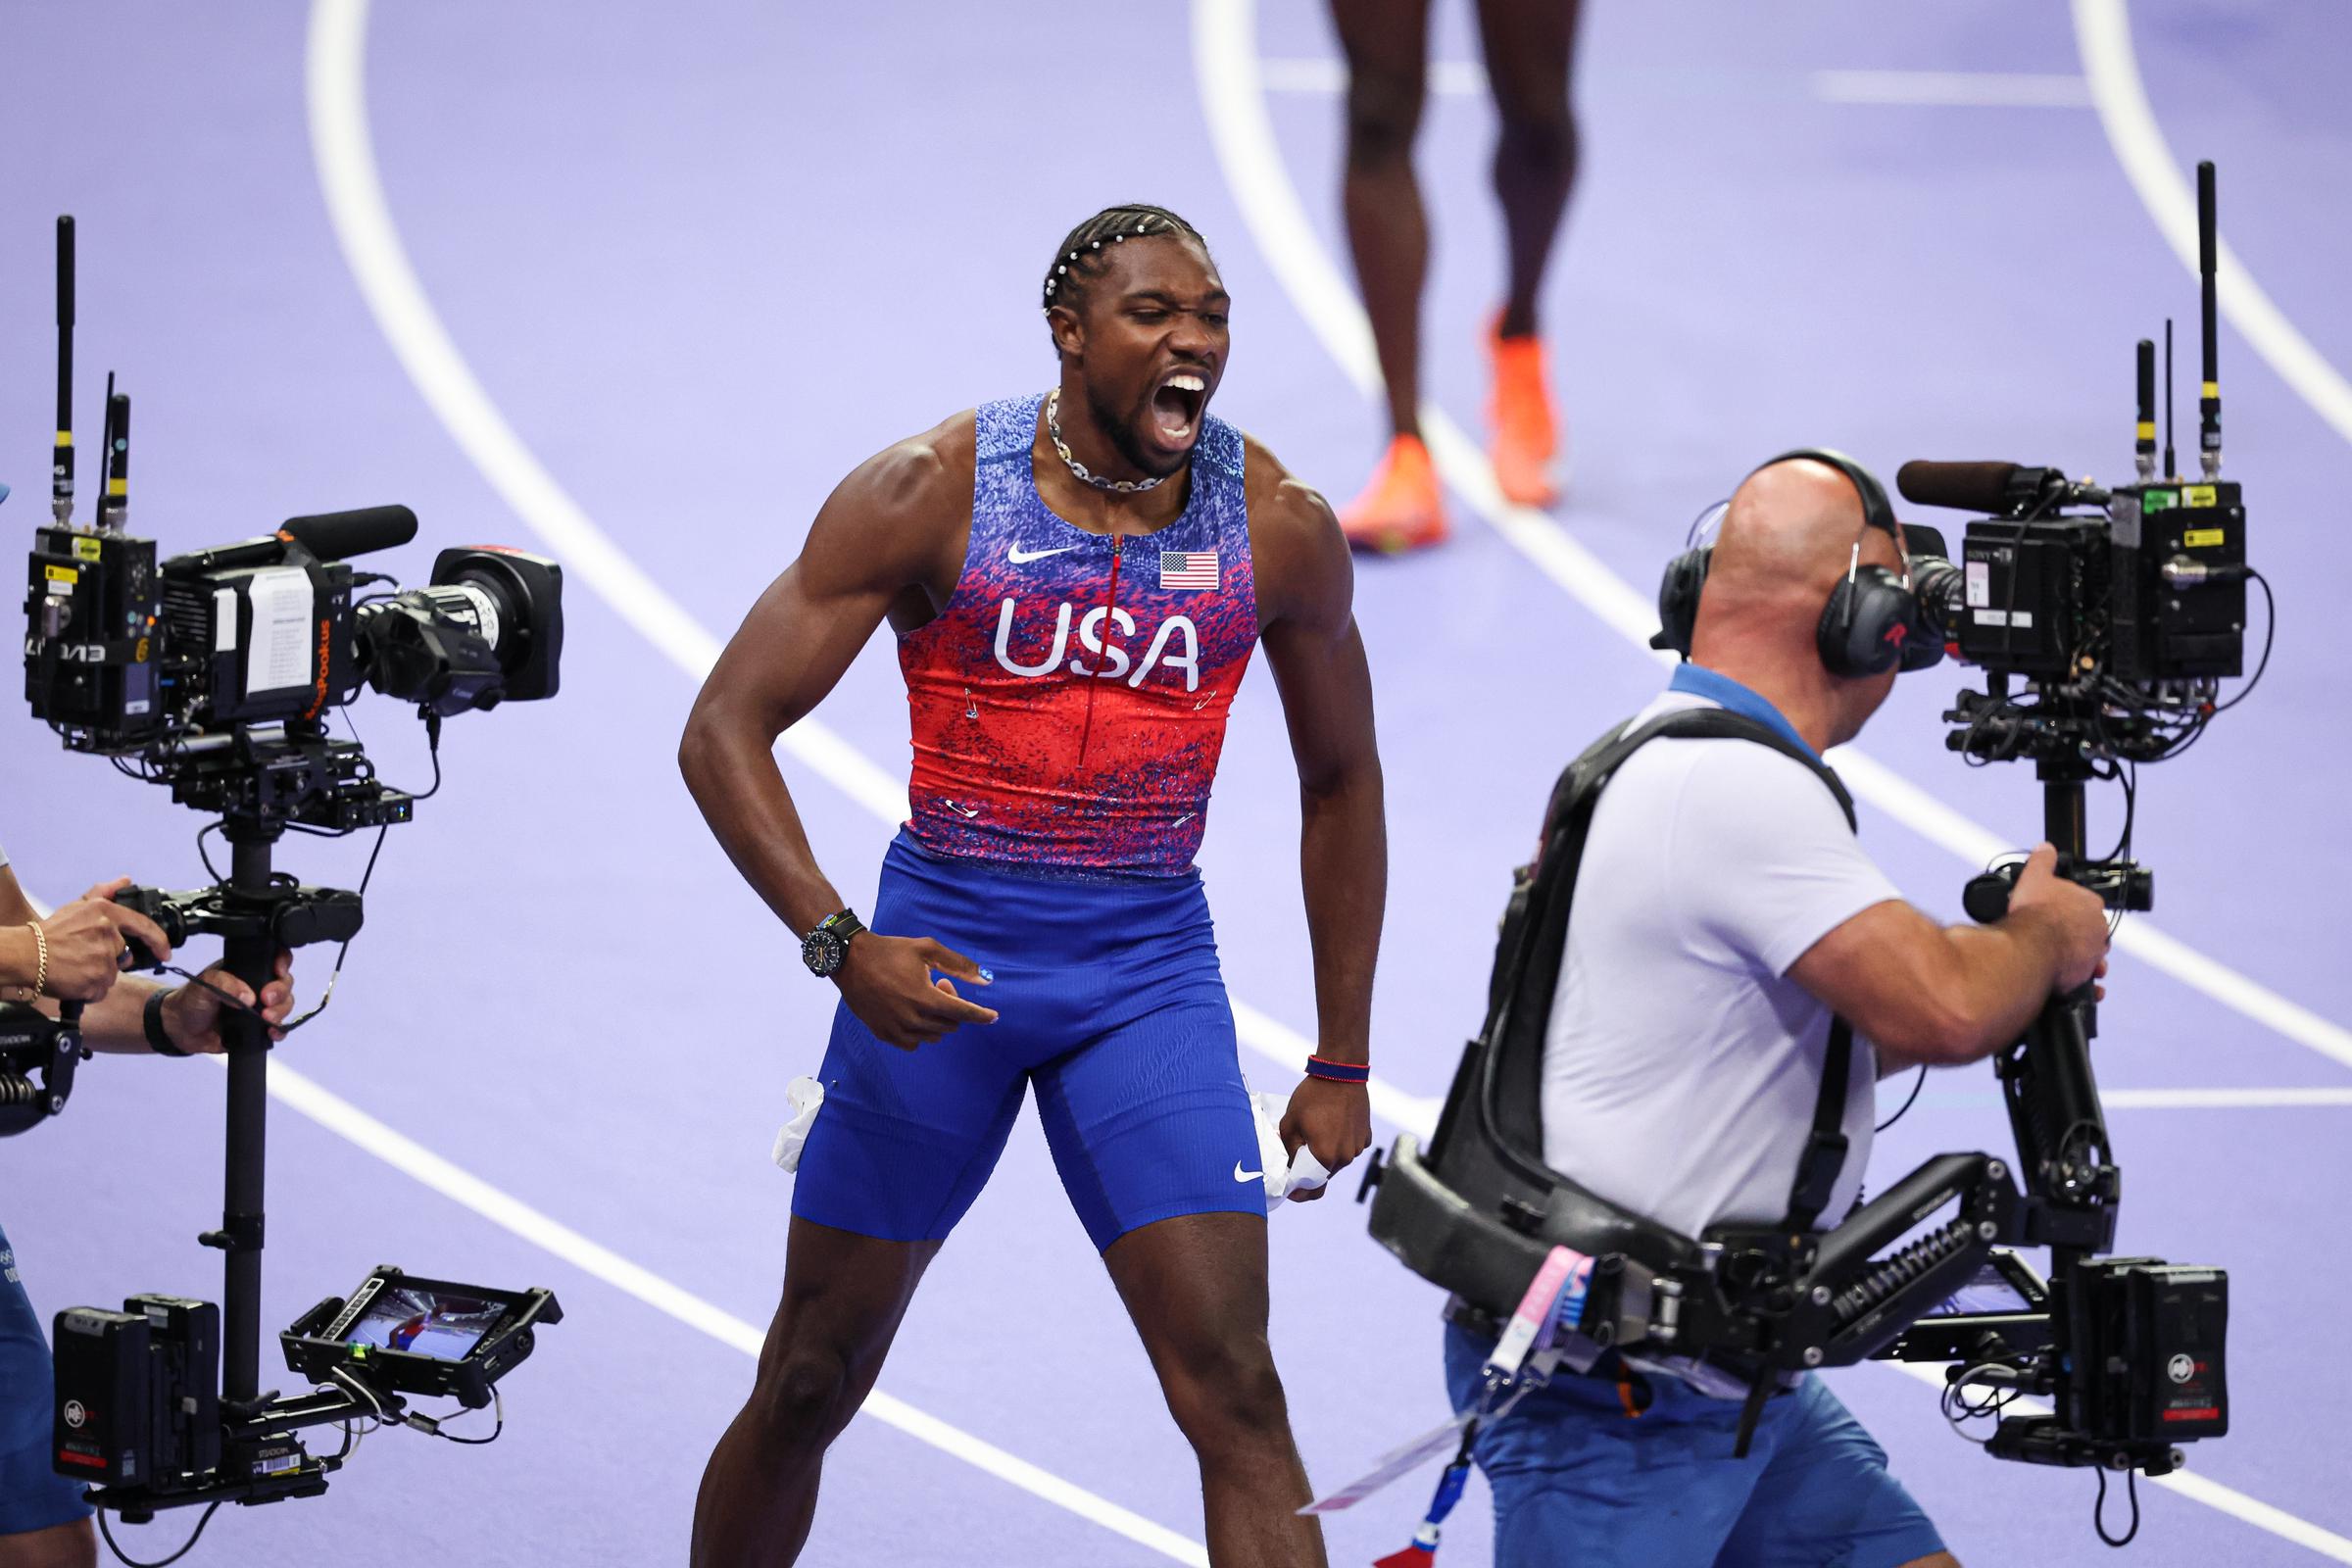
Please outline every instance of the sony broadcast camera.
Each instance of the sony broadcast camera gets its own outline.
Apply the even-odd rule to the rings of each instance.
[[[174,801],[217,815],[231,866],[212,887],[180,892],[131,887],[115,896],[156,921],[174,948],[192,934],[222,937],[222,963],[259,993],[280,949],[350,941],[363,926],[363,892],[309,886],[271,869],[272,849],[287,831],[336,836],[410,821],[418,796],[383,783],[358,740],[329,735],[328,720],[365,686],[418,708],[439,787],[439,727],[448,715],[556,696],[563,640],[562,570],[554,561],[494,545],[442,550],[427,586],[403,591],[349,559],[409,542],[417,530],[414,514],[397,505],[292,518],[267,535],[169,557],[127,530],[130,401],[108,387],[100,500],[90,524],[74,521],[72,368],[74,224],[58,220],[59,379],[51,523],[37,528],[27,569],[24,693],[32,712],[74,751],[104,757],[126,774],[171,787]],[[55,1464],[60,1473],[92,1483],[90,1501],[134,1523],[180,1504],[257,1503],[321,1493],[364,1430],[393,1422],[466,1443],[407,1401],[443,1396],[469,1409],[497,1403],[496,1380],[532,1352],[537,1329],[563,1316],[551,1292],[497,1290],[378,1269],[348,1297],[329,1298],[279,1336],[289,1369],[312,1387],[292,1396],[260,1388],[259,1356],[270,1026],[239,1005],[226,1010],[227,1153],[222,1224],[198,1239],[225,1254],[222,1306],[164,1294],[129,1298],[121,1311],[75,1306],[56,1315]],[[83,1046],[79,1004],[62,1004],[55,1018],[29,1005],[0,1004],[0,1135],[23,1132],[65,1109]],[[299,1433],[321,1424],[344,1428],[342,1449],[313,1456]],[[154,967],[155,956],[133,942],[128,967]]]

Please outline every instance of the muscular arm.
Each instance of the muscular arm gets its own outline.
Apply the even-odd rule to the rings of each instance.
[[[959,572],[971,499],[972,419],[968,414],[868,461],[840,485],[820,510],[801,557],[763,594],[717,661],[693,707],[679,750],[680,770],[706,819],[738,870],[793,933],[802,935],[845,904],[817,864],[771,750],[777,737],[820,703],[887,613],[919,623],[946,601]],[[977,966],[930,938],[872,932],[854,940],[835,979],[853,1012],[887,1044],[910,1050],[966,1023],[994,1022],[997,1013],[961,999],[951,980],[932,978],[934,969],[984,984]]]
[[[1251,466],[1273,469],[1251,496],[1252,535],[1262,602],[1270,612],[1260,637],[1283,703],[1301,789],[1301,876],[1312,951],[1318,1016],[1318,1054],[1343,1062],[1368,1061],[1370,998],[1385,901],[1387,868],[1382,775],[1377,751],[1370,681],[1362,640],[1352,614],[1352,569],[1347,544],[1327,504],[1314,491],[1280,473],[1271,459],[1253,451]]]
[[[2094,909],[2030,906],[1989,926],[1940,927],[1908,904],[1893,900],[1874,906],[1834,928],[1792,964],[1788,975],[1878,1045],[1883,1068],[1964,1065],[2014,1044],[2052,992],[2075,984],[2086,919],[2095,919],[2095,897],[2084,893]]]
[[[939,580],[942,561],[959,537],[956,477],[940,451],[948,426],[870,459],[841,483],[816,515],[802,555],[762,595],[720,656],[693,705],[678,757],[690,792],[732,862],[787,927],[798,935],[845,905],[818,865],[772,752],[777,736],[807,715],[829,693],[894,604]],[[969,514],[969,478],[961,488],[962,514]],[[957,563],[947,565],[944,579],[952,585]]]

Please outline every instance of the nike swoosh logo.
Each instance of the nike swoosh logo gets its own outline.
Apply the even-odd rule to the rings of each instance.
[[[1025,551],[1016,544],[1008,548],[1007,559],[1009,563],[1016,565],[1030,563],[1077,548],[1075,545],[1033,551]]]
[[[1237,1160],[1234,1169],[1234,1180],[1238,1183],[1243,1183],[1262,1180],[1264,1173],[1260,1171],[1247,1171],[1243,1169],[1241,1162]]]

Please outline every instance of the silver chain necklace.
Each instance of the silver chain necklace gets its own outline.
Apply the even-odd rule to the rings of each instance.
[[[1075,458],[1063,438],[1058,421],[1058,386],[1050,393],[1046,406],[1048,434],[1057,455],[1074,476],[1090,486],[1105,491],[1132,493],[1148,491],[1159,485],[1165,476],[1154,476],[1137,481],[1107,479],[1096,475]]]

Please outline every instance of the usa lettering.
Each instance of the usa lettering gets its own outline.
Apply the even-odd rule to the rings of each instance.
[[[1023,663],[1010,648],[1017,601],[1009,597],[1003,602],[994,646],[997,663],[1015,675],[1031,678],[1048,676],[1063,665],[1074,628],[1081,652],[1066,661],[1069,673],[1083,677],[1123,678],[1136,689],[1154,668],[1182,669],[1186,693],[1198,690],[1200,637],[1194,621],[1182,614],[1167,617],[1157,626],[1140,662],[1132,661],[1125,647],[1104,640],[1103,629],[1106,619],[1121,640],[1132,640],[1138,631],[1135,619],[1122,608],[1097,606],[1078,617],[1071,604],[1063,601],[1056,610],[1051,647],[1037,662]],[[1104,662],[1099,671],[1087,662],[1089,655]]]

